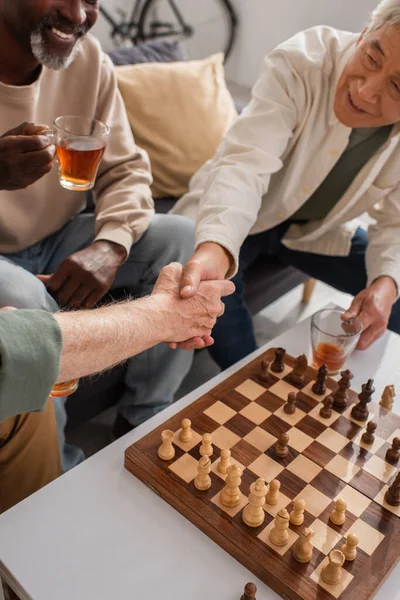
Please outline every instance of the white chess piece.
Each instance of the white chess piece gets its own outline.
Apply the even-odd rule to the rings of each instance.
[[[269,488],[265,498],[268,505],[273,506],[277,505],[279,500],[279,492],[281,484],[278,480],[272,480],[269,485]]]
[[[346,543],[342,545],[341,550],[345,557],[346,561],[354,561],[357,555],[357,548],[359,541],[358,537],[355,534],[349,533],[346,538]]]
[[[241,477],[243,470],[238,464],[234,464],[229,466],[227,471],[226,486],[221,490],[219,498],[222,505],[228,507],[235,507],[240,503],[241,493],[240,491]]]
[[[211,457],[213,453],[213,449],[212,442],[211,434],[207,433],[205,433],[202,438],[202,443],[199,450],[201,456],[207,456]]]
[[[182,420],[181,426],[181,430],[179,436],[179,440],[184,443],[187,443],[191,441],[192,437],[191,423],[190,419],[186,418]]]
[[[324,582],[328,584],[333,586],[339,584],[341,580],[342,576],[342,566],[345,560],[345,556],[341,551],[337,550],[332,550],[329,555],[329,563],[322,569],[321,573],[321,577]]]
[[[346,513],[347,505],[345,501],[343,499],[339,498],[336,502],[335,507],[330,516],[330,518],[331,522],[338,526],[343,525],[346,519]]]
[[[306,504],[304,500],[300,498],[297,498],[294,502],[293,509],[290,514],[290,521],[293,525],[298,526],[302,525],[304,521],[304,512]]]
[[[289,539],[288,529],[289,527],[289,514],[286,509],[281,509],[278,513],[274,521],[274,525],[270,532],[269,537],[270,542],[275,545],[279,546],[283,546],[287,544]]]
[[[248,498],[249,502],[245,507],[242,513],[242,518],[245,524],[251,527],[257,527],[261,526],[265,518],[265,513],[263,507],[265,503],[265,496],[267,490],[264,479],[259,478],[250,485],[250,493]]]
[[[226,474],[228,468],[230,464],[230,461],[231,453],[229,449],[222,449],[221,451],[220,458],[217,465],[217,469],[219,473]]]
[[[161,434],[162,443],[158,450],[158,455],[161,459],[166,461],[171,460],[175,455],[175,449],[172,443],[174,436],[174,432],[170,430],[163,430]]]
[[[212,483],[211,479],[209,474],[211,470],[211,462],[209,456],[202,456],[198,463],[198,473],[194,480],[194,485],[199,491],[204,491],[210,488]]]

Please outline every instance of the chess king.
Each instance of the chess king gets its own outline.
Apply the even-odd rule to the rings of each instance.
[[[259,255],[269,255],[355,297],[346,314],[345,319],[358,316],[364,326],[358,348],[365,349],[388,328],[400,333],[400,303],[398,299],[400,280],[400,151],[400,0],[383,0],[377,6],[362,32],[351,33],[326,26],[317,26],[297,34],[267,55],[249,105],[227,133],[216,154],[191,180],[189,192],[175,205],[174,212],[196,219],[196,251],[185,267],[181,287],[184,297],[194,293],[202,279],[220,279],[233,276],[237,292],[225,301],[226,310],[213,332],[215,343],[210,352],[221,367],[226,368],[256,349],[252,321],[243,298],[244,278],[247,270]],[[357,217],[368,211],[376,222],[368,230],[360,227]]]

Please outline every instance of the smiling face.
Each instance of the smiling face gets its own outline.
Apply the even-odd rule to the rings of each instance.
[[[36,58],[37,62],[53,69],[58,69],[66,67],[72,62],[79,48],[79,42],[82,38],[95,23],[98,16],[98,0],[16,0],[10,1],[3,2],[2,18],[7,29],[23,48]]]
[[[354,53],[347,63],[342,73],[337,86],[334,107],[335,114],[340,122],[351,128],[366,128],[377,127],[394,124],[400,121],[400,27],[386,26],[378,30],[361,36],[356,49]]]

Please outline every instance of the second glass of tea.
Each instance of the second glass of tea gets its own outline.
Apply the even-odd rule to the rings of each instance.
[[[50,133],[54,139],[59,170],[59,177],[61,186],[71,191],[87,191],[94,187],[98,169],[106,148],[110,131],[107,125],[100,121],[85,117],[77,116],[63,116],[56,119]]]
[[[311,336],[313,359],[313,363],[314,367],[318,368],[324,364],[327,366],[329,375],[334,375],[340,372],[348,358],[356,347],[362,330],[361,322],[357,318],[345,321],[341,318],[345,311],[338,309],[323,309],[313,315],[311,321]]]

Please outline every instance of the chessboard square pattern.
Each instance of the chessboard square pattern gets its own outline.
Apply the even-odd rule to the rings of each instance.
[[[216,446],[221,449],[229,449],[239,442],[241,438],[237,435],[228,429],[224,426],[220,426],[219,428],[215,430],[212,434],[212,443]]]
[[[366,471],[385,483],[387,483],[390,479],[397,471],[396,466],[390,464],[377,456],[373,456],[364,464],[364,470]]]
[[[259,477],[263,478],[268,482],[277,477],[284,467],[265,454],[261,454],[253,463],[250,464],[248,468]]]
[[[252,402],[244,408],[239,413],[257,425],[261,423],[270,416],[271,412],[264,408],[255,402]]]
[[[233,462],[239,462],[247,467],[250,464],[259,457],[260,451],[243,439],[241,439],[235,446],[231,448],[231,457]]]
[[[388,504],[384,499],[385,494],[389,487],[386,484],[374,499],[378,504],[382,506],[387,510],[388,510],[399,517],[400,517],[400,506],[395,507]]]
[[[310,575],[311,579],[318,583],[318,584],[330,593],[334,598],[339,598],[351,582],[353,580],[354,576],[344,569],[342,569],[342,578],[339,584],[334,586],[327,584],[322,580],[321,576],[321,572],[326,565],[327,565],[329,561],[329,557],[326,557],[313,573]]]
[[[192,430],[192,439],[188,442],[184,442],[180,441],[179,437],[181,430],[180,428],[175,434],[174,436],[173,443],[184,451],[188,452],[193,449],[196,445],[200,443],[202,439],[202,436],[196,432]]]
[[[373,554],[379,545],[383,540],[385,536],[367,523],[362,520],[363,519],[358,519],[349,530],[349,533],[352,533],[358,536],[359,540],[359,546],[364,552],[370,556]]]
[[[227,476],[227,473],[222,473],[218,471],[218,465],[220,461],[220,458],[219,458],[213,462],[211,466],[211,471],[216,474],[219,478],[225,481]],[[245,470],[245,466],[238,461],[234,460],[230,462],[232,464],[234,463],[239,465],[243,470],[244,471]]]
[[[396,437],[400,438],[400,428],[399,428],[391,434],[388,438],[387,440],[390,445],[391,445],[394,438]]]
[[[287,470],[288,470],[306,482],[309,483],[319,474],[322,469],[321,467],[314,463],[304,456],[300,454],[287,466]]]
[[[198,462],[189,454],[185,454],[176,461],[169,466],[169,469],[172,471],[187,483],[189,483],[196,477],[198,470]]]
[[[277,373],[271,370],[271,368],[268,369],[268,372],[279,379],[282,379],[288,375],[293,369],[286,364],[284,364],[284,371],[283,369],[282,373]]]
[[[211,501],[217,506],[231,517],[233,517],[241,511],[248,503],[248,498],[241,493],[240,501],[238,505],[234,507],[227,507],[223,505],[220,501],[220,492],[213,497]]]
[[[335,497],[335,501],[339,498],[343,499],[346,502],[349,509],[355,516],[360,517],[367,508],[371,502],[371,500],[349,485],[346,485],[344,489]]]
[[[293,426],[295,426],[298,422],[302,420],[306,414],[301,410],[297,408],[296,407],[296,411],[292,414],[287,414],[284,410],[284,406],[286,405],[284,405],[279,409],[274,413],[274,414],[286,422]]]
[[[269,535],[274,526],[274,521],[272,521],[257,537],[266,544],[278,554],[282,556],[291,548],[298,538],[299,536],[289,528],[288,533],[289,539],[287,544],[283,546],[277,546],[273,544],[269,539]]]
[[[325,469],[335,475],[339,478],[347,483],[349,483],[355,475],[359,472],[360,468],[356,464],[349,461],[340,455],[336,455],[326,466]]]
[[[374,435],[374,440],[372,444],[368,444],[364,443],[361,439],[364,433],[364,431],[360,431],[355,438],[354,437],[353,443],[358,445],[362,448],[373,454],[374,454],[382,447],[385,442],[385,440],[380,437],[376,435]]]
[[[336,545],[342,538],[342,534],[338,533],[326,524],[319,519],[317,519],[309,526],[314,532],[315,534],[312,539],[313,546],[314,546],[324,554],[328,555],[329,553]]]
[[[248,379],[245,381],[235,389],[236,391],[252,401],[256,399],[264,393],[265,393],[265,388],[261,386],[255,382],[250,379]]]
[[[348,443],[348,439],[339,433],[328,428],[323,432],[319,435],[316,441],[337,453],[341,451]]]
[[[306,503],[306,508],[309,513],[311,513],[314,517],[318,517],[326,508],[330,503],[331,499],[321,492],[313,487],[312,485],[308,484],[300,493],[297,497],[302,498]]]
[[[269,388],[269,391],[280,398],[286,401],[287,401],[288,395],[288,394],[293,392],[293,393],[297,394],[298,390],[293,386],[286,382],[281,380]]]
[[[289,445],[298,452],[302,452],[309,446],[314,442],[313,438],[309,436],[305,433],[296,427],[294,427],[288,431],[289,439]]]
[[[288,507],[288,506],[291,502],[290,498],[289,498],[284,494],[280,491],[278,499],[278,503],[275,505],[270,505],[266,503],[264,505],[264,511],[274,517],[276,517],[277,513],[282,509]]]
[[[230,419],[237,414],[235,411],[221,401],[218,401],[203,412],[205,414],[221,425],[225,423]]]
[[[312,380],[302,389],[302,392],[306,394],[315,400],[316,400],[321,403],[324,398],[332,393],[332,390],[327,387],[326,391],[324,395],[318,395],[313,393],[315,392],[312,392],[312,388],[315,382],[316,381]]]
[[[316,407],[311,410],[308,414],[315,419],[321,423],[327,426],[331,425],[339,418],[340,414],[333,410],[332,411],[331,417],[327,418],[323,418],[320,414],[321,409],[322,407],[321,405],[317,405]]]
[[[258,426],[249,433],[243,439],[262,452],[264,452],[274,444],[277,440],[277,438]]]

